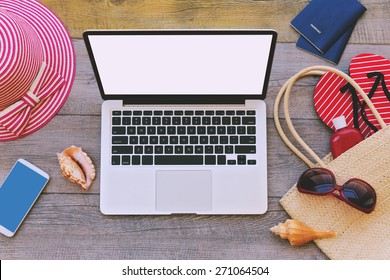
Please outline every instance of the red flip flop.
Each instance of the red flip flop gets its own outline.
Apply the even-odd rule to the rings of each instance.
[[[335,130],[332,121],[333,119],[342,115],[345,116],[348,126],[358,128],[366,138],[376,131],[379,126],[371,111],[360,96],[359,97],[354,88],[344,79],[333,73],[327,72],[321,77],[314,90],[314,105],[319,117],[323,120],[326,125]],[[390,61],[376,55],[362,54],[355,57],[351,62],[350,68],[351,76],[363,89],[369,96],[383,118],[387,124],[390,123],[390,96],[387,89],[390,89]]]
[[[387,59],[379,55],[366,53],[357,55],[353,58],[350,64],[350,76],[354,79],[370,98],[373,103],[386,124],[390,124],[390,60]],[[361,106],[361,110],[368,120],[374,127],[370,126],[363,127],[361,131],[363,135],[377,131],[379,124],[371,111],[359,95],[359,101]]]

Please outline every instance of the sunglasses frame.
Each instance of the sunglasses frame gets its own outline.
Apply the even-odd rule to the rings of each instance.
[[[343,201],[352,207],[365,213],[368,214],[372,212],[375,209],[377,197],[374,188],[368,183],[358,178],[352,178],[350,179],[342,185],[341,186],[336,183],[336,179],[334,174],[331,170],[324,168],[319,168],[321,167],[317,168],[311,168],[304,171],[300,177],[296,185],[299,192],[309,194],[323,196],[330,194],[331,194],[335,197]],[[372,191],[374,195],[374,202],[373,206],[369,209],[360,207],[350,202],[345,196],[343,192],[343,190],[349,183],[354,181],[358,181],[362,182],[369,187]],[[331,189],[329,191],[325,192],[315,192],[306,190],[301,187],[299,183],[304,175],[305,175],[308,170],[323,170],[327,172],[331,176],[333,180],[333,184]],[[335,193],[336,189],[339,193]]]

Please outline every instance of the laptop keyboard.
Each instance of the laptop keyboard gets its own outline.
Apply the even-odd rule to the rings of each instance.
[[[256,111],[252,110],[174,110],[165,111],[155,110],[112,110],[112,132],[111,165],[256,165],[255,155],[256,151]]]

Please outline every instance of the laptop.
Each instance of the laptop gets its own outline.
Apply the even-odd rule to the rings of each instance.
[[[97,30],[84,32],[84,38],[102,98],[101,136],[100,209],[103,214],[112,215],[226,214],[264,214],[267,209],[267,178],[266,111],[264,99],[266,95],[276,41],[276,32],[270,30]]]

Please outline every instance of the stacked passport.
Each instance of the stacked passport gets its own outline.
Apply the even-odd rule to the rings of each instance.
[[[302,49],[336,64],[338,63],[349,39],[358,19],[367,9],[357,0],[312,0],[290,23],[301,35],[296,44],[298,48]]]

